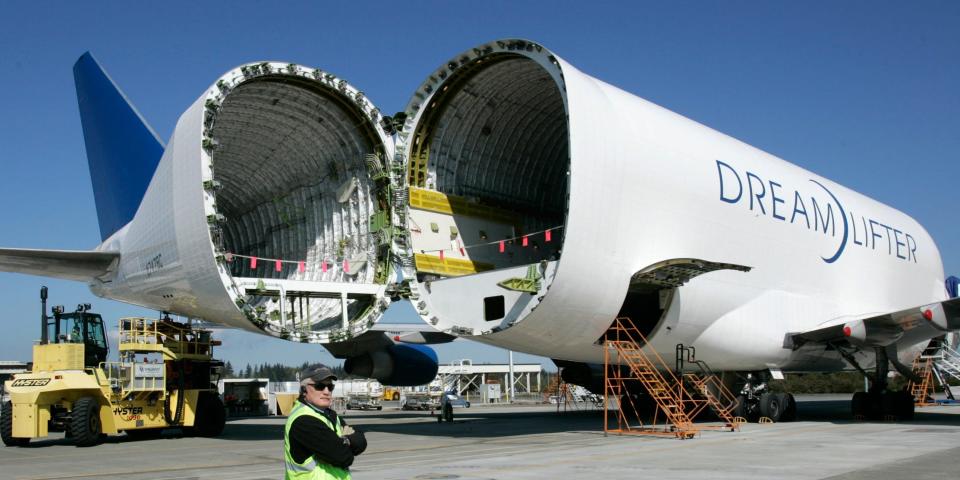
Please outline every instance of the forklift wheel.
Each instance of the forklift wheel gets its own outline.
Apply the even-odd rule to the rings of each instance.
[[[218,395],[208,392],[201,392],[199,396],[196,416],[194,426],[190,427],[184,429],[187,434],[196,436],[207,437],[215,437],[220,435],[224,429],[226,416],[223,404]]]
[[[81,398],[74,403],[71,415],[71,432],[73,433],[75,442],[78,447],[87,447],[96,445],[101,441],[102,427],[99,413],[100,407],[98,401],[93,397],[88,397]]]
[[[2,442],[7,446],[15,446],[22,447],[27,445],[31,439],[27,438],[16,438],[12,436],[12,403],[8,401],[3,403],[2,408],[0,411],[0,437],[2,437]]]

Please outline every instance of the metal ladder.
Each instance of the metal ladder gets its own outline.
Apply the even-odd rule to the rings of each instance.
[[[610,428],[605,408],[605,433],[621,433],[672,436],[683,439],[694,437],[700,430],[693,422],[689,412],[696,411],[702,402],[690,398],[682,383],[672,372],[660,356],[654,351],[651,358],[642,351],[642,345],[646,345],[647,341],[629,318],[621,317],[616,319],[608,334],[609,338],[605,341],[605,397],[616,395],[632,403],[625,385],[628,381],[638,381],[655,402],[657,406],[657,413],[662,411],[669,426],[663,428],[657,427],[657,415],[655,414],[652,427],[644,427],[637,417],[639,427],[632,426],[626,415],[622,399],[617,415],[618,426],[615,430]]]
[[[933,382],[934,359],[936,355],[924,355],[922,354],[915,359],[912,366],[913,373],[916,377],[921,379],[920,383],[912,380],[908,383],[908,388],[916,406],[928,406],[937,404],[927,400],[931,397]]]

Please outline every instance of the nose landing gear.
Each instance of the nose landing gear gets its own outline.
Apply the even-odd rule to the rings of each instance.
[[[732,413],[736,417],[741,417],[750,422],[756,422],[765,417],[775,422],[786,422],[796,420],[796,403],[792,393],[772,392],[768,391],[767,384],[763,379],[763,374],[746,373],[745,382],[737,398],[738,404]]]

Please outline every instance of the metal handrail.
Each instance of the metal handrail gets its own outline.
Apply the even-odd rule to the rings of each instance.
[[[129,345],[158,345],[176,354],[192,353],[199,354],[212,354],[211,347],[215,344],[209,331],[205,330],[179,326],[172,321],[151,321],[144,318],[131,317],[121,319],[119,323],[119,344],[129,346],[125,350],[138,351],[137,347],[130,348]]]

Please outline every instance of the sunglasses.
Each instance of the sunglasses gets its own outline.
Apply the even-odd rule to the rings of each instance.
[[[333,393],[335,385],[331,383],[322,382],[320,383],[313,383],[309,384],[314,390],[319,391],[328,390]]]

